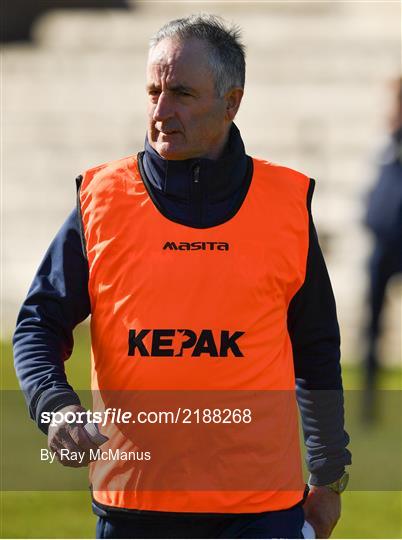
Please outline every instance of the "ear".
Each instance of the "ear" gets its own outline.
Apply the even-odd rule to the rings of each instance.
[[[227,91],[224,97],[226,106],[226,120],[231,121],[234,119],[240,106],[241,101],[244,93],[243,89],[239,87],[235,87]]]

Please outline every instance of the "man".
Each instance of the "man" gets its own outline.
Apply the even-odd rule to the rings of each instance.
[[[192,449],[153,476],[145,467],[108,468],[96,461],[90,463],[94,513],[98,515],[97,537],[234,537],[241,538],[300,537],[305,517],[320,537],[328,537],[340,516],[340,494],[345,484],[345,465],[349,464],[348,437],[343,428],[343,404],[339,352],[339,332],[333,295],[311,216],[313,181],[298,172],[247,157],[239,131],[233,123],[244,93],[245,54],[236,29],[227,29],[219,18],[207,15],[171,21],[152,38],[147,67],[148,127],[144,153],[96,167],[78,178],[78,212],[73,212],[51,245],[22,308],[15,334],[15,366],[33,418],[46,433],[42,412],[83,412],[79,399],[67,382],[62,365],[72,350],[72,328],[90,314],[93,356],[92,382],[96,400],[106,402],[136,389],[178,393],[196,400],[204,389],[219,400],[229,395],[235,407],[240,395],[269,400],[271,407],[262,407],[263,431],[256,432],[249,416],[240,428],[221,429],[214,441],[207,439],[206,450],[215,443],[225,454],[199,467],[208,480],[203,488],[191,455],[203,441],[201,436],[193,447],[189,436],[179,444]],[[80,425],[64,423],[48,429],[48,443],[64,465],[79,466],[75,461],[61,458],[61,449],[86,450],[85,466],[90,462],[90,451],[97,448]],[[311,476],[308,497],[299,482],[297,423],[294,413],[295,374]],[[109,426],[101,432],[125,445],[132,435],[121,427]],[[154,480],[144,489],[148,472]],[[159,489],[161,476],[166,480],[165,490]],[[244,468],[256,475],[252,478],[244,474]],[[165,448],[168,435],[159,442]]]
[[[376,419],[375,389],[380,362],[378,356],[378,343],[381,332],[381,326],[385,300],[385,295],[388,283],[392,277],[402,272],[402,143],[402,79],[400,78],[391,85],[393,99],[389,124],[390,130],[390,139],[381,156],[377,180],[369,195],[365,223],[373,236],[374,243],[368,266],[369,276],[368,301],[369,315],[366,329],[367,349],[364,361],[365,375],[365,395],[363,403],[363,420],[370,422]]]

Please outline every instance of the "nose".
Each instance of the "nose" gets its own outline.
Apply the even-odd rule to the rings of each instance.
[[[153,120],[156,122],[162,122],[170,118],[174,115],[174,111],[172,106],[172,102],[167,94],[162,91],[159,95],[157,103],[153,113]]]

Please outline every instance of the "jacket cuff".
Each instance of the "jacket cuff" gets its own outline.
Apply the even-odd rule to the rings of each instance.
[[[49,413],[55,412],[64,407],[70,405],[81,405],[80,398],[74,391],[66,389],[48,389],[42,393],[36,405],[35,416],[35,420],[40,430],[47,435],[48,433],[49,423],[42,421],[42,413],[46,412]]]
[[[339,479],[343,475],[345,471],[345,467],[341,467],[339,468],[333,469],[329,471],[326,471],[311,473],[309,479],[308,484],[315,486],[324,486],[332,483]]]

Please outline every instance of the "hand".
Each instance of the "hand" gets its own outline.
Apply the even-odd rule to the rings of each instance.
[[[310,491],[303,507],[306,520],[311,524],[315,531],[317,538],[329,538],[340,517],[341,511],[341,499],[340,495],[329,488],[325,486],[310,486]]]
[[[50,450],[56,453],[56,458],[62,465],[75,468],[87,466],[91,460],[89,450],[97,450],[98,446],[92,442],[83,427],[85,423],[76,425],[63,422],[54,426],[49,426],[48,435],[48,446]],[[63,413],[70,412],[84,412],[87,410],[79,405],[69,405],[57,411]],[[61,456],[60,449],[66,449],[72,452],[81,452],[79,459],[75,459]]]

